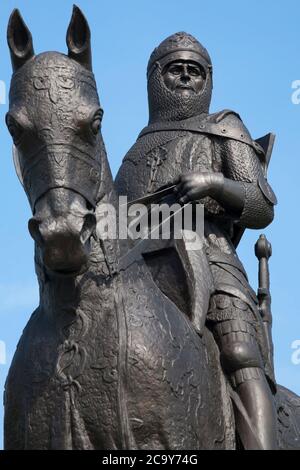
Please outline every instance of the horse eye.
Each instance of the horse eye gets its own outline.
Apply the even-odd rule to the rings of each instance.
[[[91,129],[94,135],[97,135],[99,132],[101,127],[101,123],[103,114],[102,110],[98,110],[96,114],[94,116],[93,120],[91,124]]]
[[[21,126],[11,115],[7,114],[6,119],[6,123],[9,131],[13,139],[15,145],[18,145],[22,136],[23,132],[23,130]]]
[[[95,118],[92,123],[91,126],[92,131],[94,135],[97,135],[100,130],[101,126],[101,120],[99,116]]]

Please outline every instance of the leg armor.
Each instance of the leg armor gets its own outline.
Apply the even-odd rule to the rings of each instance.
[[[212,297],[207,319],[208,325],[212,330],[220,351],[220,359],[222,367],[232,386],[238,395],[252,423],[254,431],[261,449],[277,449],[277,437],[276,432],[277,420],[273,397],[265,375],[262,356],[257,338],[257,331],[258,325],[251,309],[242,300],[223,294],[218,294]],[[250,449],[256,448],[249,436],[247,426],[237,418],[236,426],[245,448]]]
[[[239,299],[225,294],[216,294],[211,299],[209,311],[207,316],[208,324],[212,330],[220,351],[220,358],[223,369],[230,380],[234,388],[246,380],[257,379],[261,376],[264,366],[260,349],[257,337],[257,321],[253,313],[246,303]]]
[[[223,369],[226,374],[230,379],[233,387],[235,388],[246,380],[259,379],[263,372],[263,362],[257,341],[255,335],[255,330],[253,326],[243,320],[226,320],[215,325],[213,332],[220,350],[220,358]]]

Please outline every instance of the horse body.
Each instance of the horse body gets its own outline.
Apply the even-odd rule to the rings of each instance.
[[[204,344],[183,314],[160,292],[144,265],[131,267],[126,274],[126,296],[120,279],[105,280],[99,274],[89,271],[74,285],[73,280],[52,280],[43,295],[48,299],[51,291],[53,301],[46,310],[41,297],[41,304],[30,320],[19,343],[6,385],[6,448],[23,449],[176,449],[223,448],[234,445],[225,432],[225,419],[220,405],[221,375],[218,366],[218,354],[212,338],[207,334]],[[227,418],[230,418],[230,406],[227,401]],[[81,302],[73,304],[79,294]],[[206,348],[212,356],[208,359]],[[209,428],[210,433],[202,432]]]
[[[114,278],[106,281],[99,273],[88,271],[75,283],[71,280],[52,280],[41,298],[41,305],[30,319],[19,344],[6,382],[6,448],[21,449],[173,449],[228,448],[234,447],[230,403],[226,403],[225,413],[220,405],[221,392],[225,390],[218,364],[218,352],[209,333],[201,340],[186,317],[161,293],[144,264],[134,265],[126,273],[126,279]],[[54,299],[46,309],[43,305],[43,296]],[[77,305],[74,301],[78,295],[81,299]]]
[[[68,32],[69,57],[58,53],[46,53],[34,56],[30,34],[17,12],[13,13],[9,28],[9,41],[15,72],[12,81],[9,112],[7,121],[17,149],[16,157],[17,169],[32,208],[33,216],[29,223],[30,232],[36,243],[35,260],[40,289],[40,303],[26,327],[17,348],[5,386],[5,449],[215,449],[234,448],[235,444],[232,409],[220,367],[217,348],[208,330],[200,337],[185,313],[160,290],[143,258],[136,259],[123,270],[115,272],[120,249],[118,241],[98,239],[95,229],[97,205],[114,200],[113,183],[99,127],[102,114],[91,69],[89,30],[83,15],[75,8]],[[24,34],[16,39],[16,29]]]

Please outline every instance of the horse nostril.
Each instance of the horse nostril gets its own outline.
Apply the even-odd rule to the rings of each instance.
[[[42,245],[43,241],[42,236],[39,229],[40,223],[41,222],[34,217],[30,219],[28,223],[28,227],[30,234],[34,241],[38,243],[40,245]]]
[[[85,244],[90,237],[92,235],[96,228],[96,223],[97,223],[95,214],[89,213],[84,217],[84,222],[81,231],[80,235],[80,239],[83,244]]]

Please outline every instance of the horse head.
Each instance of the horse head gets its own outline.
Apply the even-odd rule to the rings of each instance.
[[[42,262],[49,271],[64,275],[77,274],[84,271],[89,255],[91,237],[95,232],[96,221],[95,208],[101,197],[102,156],[105,151],[100,130],[103,112],[100,106],[95,80],[92,71],[90,33],[88,23],[79,9],[75,5],[67,33],[68,56],[57,52],[46,52],[35,56],[31,34],[17,9],[13,11],[8,24],[8,41],[13,69],[9,99],[9,110],[6,117],[6,122],[14,142],[14,159],[17,172],[28,198],[33,216],[29,221],[29,230],[39,249]]]

